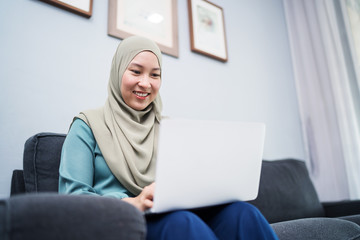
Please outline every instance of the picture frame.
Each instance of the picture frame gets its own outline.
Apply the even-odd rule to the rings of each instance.
[[[223,9],[219,6],[206,0],[188,0],[188,7],[190,35],[191,49],[193,51],[207,56],[218,60],[224,62],[228,62],[228,56],[226,38],[224,15]]]
[[[52,5],[71,12],[87,18],[89,18],[92,16],[92,12],[93,0],[41,0],[41,1]]]
[[[162,52],[174,57],[178,57],[179,53],[178,46],[178,27],[177,4],[177,0],[109,0],[108,27],[108,35],[121,39],[123,39],[133,35],[137,35],[149,38],[156,42]]]

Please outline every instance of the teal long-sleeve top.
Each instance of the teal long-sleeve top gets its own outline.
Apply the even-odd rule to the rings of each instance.
[[[80,119],[76,119],[73,123],[65,140],[62,150],[59,172],[59,193],[70,194],[78,194],[97,195],[117,198],[134,197],[117,179],[112,173],[107,164],[100,150],[92,132],[88,125]]]

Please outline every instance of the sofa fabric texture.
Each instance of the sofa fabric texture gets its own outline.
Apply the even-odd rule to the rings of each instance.
[[[146,228],[144,216],[141,212],[131,205],[118,199],[80,195],[61,195],[54,193],[42,193],[40,194],[28,194],[18,195],[5,200],[0,200],[0,214],[5,216],[0,225],[0,239],[9,240],[28,240],[51,239],[88,240],[145,239],[146,233]]]
[[[30,138],[25,142],[23,163],[24,173],[24,180],[26,192],[57,192],[58,190],[59,168],[62,146],[66,136],[65,134],[47,133],[40,133]]]
[[[24,179],[23,170],[14,170],[13,173],[11,181],[11,190],[10,195],[12,196],[18,193],[22,193],[25,192],[25,184]]]
[[[258,197],[253,201],[249,202],[258,207],[267,220],[271,223],[302,218],[317,217],[324,217],[325,215],[323,207],[319,200],[318,196],[309,176],[305,163],[303,161],[292,159],[284,159],[286,160],[268,161],[263,161]]]
[[[356,224],[345,220],[330,218],[309,218],[305,219],[300,219],[288,221],[272,224],[274,230],[278,236],[280,240],[284,239],[299,240],[311,240],[309,239],[318,240],[360,240],[360,233],[359,226]]]

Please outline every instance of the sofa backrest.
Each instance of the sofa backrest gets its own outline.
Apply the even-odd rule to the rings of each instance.
[[[25,192],[57,192],[58,190],[59,166],[62,146],[66,136],[65,134],[49,133],[39,133],[28,139],[25,143],[23,161],[23,169],[25,188]]]
[[[309,217],[321,217],[325,216],[323,207],[319,200],[318,196],[309,175],[308,171],[304,162],[299,160],[291,159],[283,159],[285,160],[267,161],[263,160],[258,198],[249,202],[256,206],[270,223]]]

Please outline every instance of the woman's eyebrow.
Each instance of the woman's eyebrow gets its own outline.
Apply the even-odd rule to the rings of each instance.
[[[143,68],[143,66],[139,64],[135,63],[131,63],[130,62],[129,67],[132,66],[137,66],[135,67]]]
[[[143,65],[136,63],[131,63],[130,62],[129,67],[135,67],[144,68]],[[160,67],[155,67],[157,68],[154,68],[151,70],[160,71]]]

